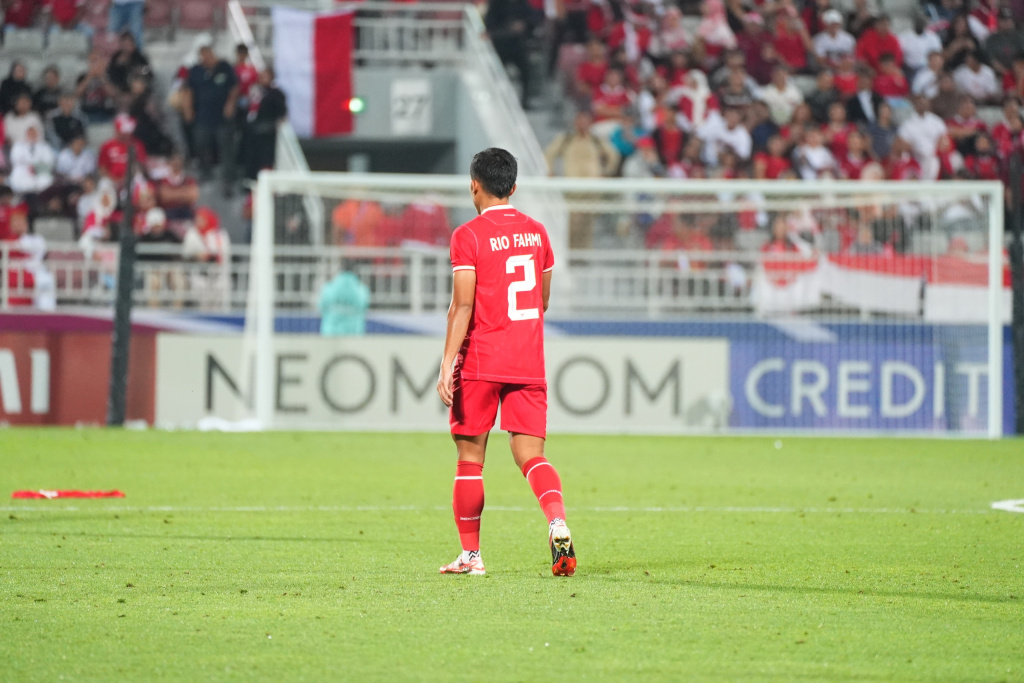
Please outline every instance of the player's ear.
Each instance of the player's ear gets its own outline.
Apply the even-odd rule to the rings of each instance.
[[[515,192],[517,188],[517,186],[518,185],[514,184],[509,194],[509,197],[511,197]]]

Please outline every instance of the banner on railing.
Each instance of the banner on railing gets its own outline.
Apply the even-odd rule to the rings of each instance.
[[[825,305],[827,300],[866,311],[922,318],[930,322],[986,322],[988,312],[988,265],[952,256],[891,256],[831,254],[804,259],[774,259],[767,255],[757,268],[753,282],[753,301],[758,313],[766,314],[812,310]],[[1009,322],[1011,295],[1008,269],[1005,270],[1001,306],[1003,322]]]

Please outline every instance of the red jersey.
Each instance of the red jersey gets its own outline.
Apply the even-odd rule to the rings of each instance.
[[[49,7],[53,18],[56,23],[65,28],[73,28],[72,24],[79,14],[80,8],[85,5],[85,0],[47,0],[44,4],[45,7]]]
[[[782,174],[791,170],[792,166],[789,160],[783,157],[775,157],[765,153],[759,153],[754,156],[755,164],[764,164],[764,178],[770,180],[777,180]]]
[[[453,271],[475,270],[477,278],[473,312],[457,364],[457,372],[463,379],[522,384],[545,383],[543,324],[542,274],[553,270],[554,260],[548,236],[544,226],[506,204],[487,208],[480,216],[456,229],[452,236],[450,253]]]
[[[834,85],[841,95],[849,97],[854,95],[858,92],[857,75],[854,71],[847,73],[836,73],[834,77]]]
[[[588,61],[581,64],[577,67],[576,79],[578,83],[586,84],[592,91],[600,87],[604,80],[608,67],[606,62],[593,63]]]
[[[884,97],[906,97],[909,93],[909,87],[906,78],[901,74],[883,74],[876,76],[873,87],[875,92]]]
[[[37,8],[37,0],[14,0],[7,5],[4,20],[4,25],[20,28],[31,28],[33,24]]]
[[[234,66],[236,74],[238,80],[239,96],[244,97],[249,97],[251,88],[259,81],[259,71],[250,63],[246,61],[243,65],[235,64]]]
[[[845,154],[839,161],[841,177],[850,180],[860,180],[864,167],[871,161],[866,155],[859,157],[855,157],[850,154]]]
[[[101,145],[98,157],[98,167],[102,171],[116,183],[122,183],[127,172],[128,160],[128,144],[120,139],[114,138]],[[138,141],[133,139],[136,155],[136,161],[141,165],[146,165],[146,156],[144,148]]]

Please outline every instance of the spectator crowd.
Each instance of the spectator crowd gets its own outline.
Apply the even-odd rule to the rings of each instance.
[[[209,34],[199,35],[189,59],[170,84],[158,84],[150,62],[140,47],[143,1],[112,0],[109,27],[120,30],[112,51],[97,47],[88,55],[83,71],[72,79],[51,64],[40,73],[30,73],[24,62],[14,61],[0,84],[0,241],[12,242],[9,285],[21,285],[42,275],[39,239],[33,233],[36,220],[51,217],[70,223],[88,258],[95,258],[101,244],[116,241],[128,204],[134,207],[134,231],[141,243],[177,245],[184,258],[201,261],[224,259],[226,236],[214,211],[200,205],[200,183],[219,177],[219,190],[231,197],[240,174],[253,180],[260,169],[273,166],[277,126],[287,113],[283,92],[276,87],[272,70],[257,71],[242,44],[233,63],[217,57]],[[87,4],[81,0],[3,0],[5,34],[28,28],[80,29],[92,38],[92,31],[80,21]]]
[[[871,0],[856,0],[854,11],[844,15],[827,0],[703,0],[698,23],[688,23],[671,0],[587,0],[563,3],[565,11],[554,35],[571,43],[557,47],[568,96],[578,109],[573,126],[545,149],[551,172],[580,177],[608,176],[730,179],[1007,180],[1010,154],[1021,147],[1024,82],[1024,35],[1018,29],[1013,10],[999,0],[949,0],[923,6],[906,30],[896,32],[891,18],[877,9]]]
[[[909,29],[895,34],[890,17],[873,10],[870,0],[857,0],[856,10],[845,17],[826,0],[774,0],[747,5],[741,0],[705,0],[696,30],[688,31],[678,8],[662,1],[601,0],[573,4],[565,20],[586,27],[587,44],[582,62],[563,49],[570,95],[580,111],[573,131],[558,139],[547,149],[550,164],[562,163],[565,175],[624,175],[686,178],[1003,179],[1009,153],[1021,145],[1021,98],[1024,94],[1024,40],[1010,8],[995,0],[955,0],[924,8]],[[998,121],[979,118],[978,107],[1003,107]]]

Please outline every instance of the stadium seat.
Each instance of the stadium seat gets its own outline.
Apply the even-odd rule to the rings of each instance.
[[[47,54],[56,57],[68,55],[79,56],[83,57],[88,54],[90,47],[87,37],[82,33],[75,31],[56,31],[49,38],[47,48]]]
[[[71,88],[75,86],[79,77],[84,74],[87,68],[87,64],[80,58],[66,56],[57,60],[57,65],[60,70],[61,76],[61,82],[63,87]]]
[[[5,33],[3,50],[11,55],[41,54],[44,48],[45,36],[43,30],[33,29],[20,29]]]
[[[173,40],[175,19],[175,10],[174,3],[169,0],[151,0],[147,3],[144,24],[146,29],[151,32],[158,32],[166,36],[169,40]]]
[[[182,0],[179,5],[178,28],[189,30],[198,30],[203,31],[216,30],[223,28],[226,14],[226,3],[207,0]]]

